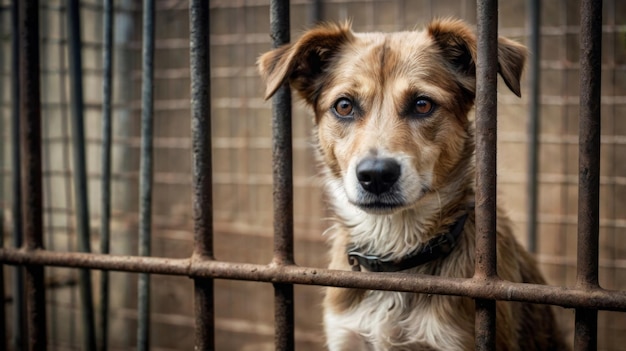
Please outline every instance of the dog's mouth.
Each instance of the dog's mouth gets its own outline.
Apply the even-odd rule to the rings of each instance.
[[[413,206],[431,191],[429,188],[424,187],[417,191],[420,194],[414,198],[407,198],[401,190],[395,188],[391,191],[379,195],[375,195],[362,190],[359,193],[356,200],[350,200],[351,204],[368,213],[375,214],[391,214]]]
[[[362,193],[356,201],[352,201],[352,204],[366,212],[374,214],[389,214],[397,211],[407,206],[406,201],[403,197],[396,193],[390,193],[378,195],[374,195],[367,193]]]
[[[405,207],[403,204],[397,203],[393,203],[381,202],[377,201],[377,202],[368,203],[364,204],[354,204],[364,211],[369,213],[376,214],[388,214],[393,213],[402,208]]]

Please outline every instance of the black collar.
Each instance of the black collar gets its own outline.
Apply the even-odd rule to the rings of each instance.
[[[363,265],[368,271],[377,272],[395,272],[408,269],[413,268],[441,257],[447,256],[456,245],[459,237],[463,230],[468,214],[466,213],[458,218],[449,231],[431,239],[415,251],[408,254],[404,257],[400,259],[393,260],[387,257],[383,257],[364,254],[356,249],[349,249],[347,253],[349,263],[354,271],[360,271]]]

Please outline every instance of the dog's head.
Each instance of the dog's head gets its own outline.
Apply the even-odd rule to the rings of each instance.
[[[327,24],[308,31],[296,42],[276,49],[261,56],[259,60],[260,71],[266,82],[266,98],[270,97],[283,83],[288,82],[314,111],[317,128],[318,147],[330,181],[343,189],[350,203],[369,213],[389,213],[414,205],[426,194],[450,182],[450,177],[471,158],[473,151],[472,135],[468,113],[474,104],[475,82],[476,36],[463,22],[456,20],[435,20],[423,31],[388,33],[353,33],[349,24]],[[498,54],[499,72],[507,85],[515,94],[520,95],[520,78],[527,52],[523,46],[505,38],[499,38]]]

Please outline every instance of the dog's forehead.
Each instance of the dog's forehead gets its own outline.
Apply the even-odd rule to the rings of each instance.
[[[397,68],[411,66],[418,66],[428,55],[432,53],[434,48],[432,38],[424,31],[407,31],[405,32],[383,33],[378,32],[370,33],[355,33],[355,39],[345,48],[347,52],[343,54],[341,60],[344,64],[355,63],[354,69]]]
[[[438,54],[439,50],[428,33],[424,31],[413,31],[409,32],[379,33],[355,33],[355,38],[341,49],[336,61],[330,69],[330,79],[322,90],[322,104],[327,105],[340,94],[357,95],[364,98],[369,98],[381,93],[385,88],[385,94],[404,93],[409,89],[428,90],[429,95],[447,95],[445,91],[452,77],[448,77],[448,72],[445,65]],[[432,84],[435,79],[438,84]]]
[[[378,89],[386,82],[390,82],[398,78],[404,81],[410,80],[416,83],[423,80],[429,80],[435,75],[439,76],[447,70],[439,54],[439,49],[426,31],[410,31],[405,32],[383,33],[355,33],[355,39],[343,48],[336,63],[333,72],[338,82],[348,82],[353,79],[357,79],[360,84],[365,84],[369,79],[372,89]]]

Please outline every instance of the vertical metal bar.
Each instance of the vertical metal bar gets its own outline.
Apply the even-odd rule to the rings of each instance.
[[[112,92],[112,55],[113,47],[112,43],[113,35],[113,0],[103,0],[103,101],[102,110],[103,118],[102,167],[102,185],[101,246],[101,253],[106,254],[110,253],[110,224],[111,202],[111,158],[112,120],[111,116]],[[100,331],[100,350],[104,351],[108,349],[109,280],[109,275],[108,271],[102,271],[100,281],[100,314],[101,318]]]
[[[55,202],[53,194],[56,190],[53,186],[53,177],[44,177],[43,192],[44,219],[44,232],[49,233],[44,244],[48,250],[55,250],[55,223],[53,206]],[[54,154],[54,148],[48,146],[46,140],[49,135],[47,131],[51,130],[52,120],[44,117],[42,120],[43,166],[44,173],[51,168],[54,158],[50,155]],[[50,82],[50,75],[45,73],[50,71],[50,64],[51,60],[43,60],[41,63],[42,76],[41,77],[41,85],[46,88]],[[49,28],[49,18],[53,10],[44,6],[40,10],[40,22],[39,24],[41,28]],[[59,335],[58,331],[59,327],[58,323],[51,323],[48,334],[53,340]],[[52,301],[58,301],[58,292],[55,288],[47,291],[47,300]],[[52,321],[56,321],[58,317],[57,308],[52,307],[49,311],[48,319]],[[50,51],[45,44],[40,47],[40,51],[41,57],[50,57]],[[42,103],[44,105],[50,90],[43,88],[41,94]],[[41,32],[41,40],[45,43],[51,36],[45,30]]]
[[[558,239],[562,244],[560,248],[552,254],[565,256],[567,251],[568,242],[576,238],[572,239],[566,222],[559,224]],[[572,69],[565,65],[562,69],[562,77],[559,88],[561,100],[565,101],[569,95],[569,88],[573,81],[568,72]],[[562,215],[566,215],[569,211],[571,204],[571,196],[568,187],[562,186],[560,191],[559,202],[560,211]],[[569,107],[565,104],[560,109],[560,131],[563,135],[568,133],[574,121],[570,121]],[[558,27],[565,32],[568,25],[569,11],[567,10],[570,0],[560,0],[558,5],[561,9],[557,21],[562,24]],[[563,157],[560,169],[561,173],[568,174],[572,161],[567,157]],[[567,40],[563,40],[559,50],[564,53],[569,51],[571,47]],[[567,142],[562,142],[559,150],[563,155],[567,155],[570,146]],[[559,274],[564,278],[568,273],[568,269],[567,265],[560,265],[559,270]],[[567,63],[568,58],[564,58]]]
[[[531,54],[530,58],[528,79],[529,83],[529,111],[528,134],[529,138],[528,145],[528,185],[527,189],[528,199],[528,227],[527,236],[528,250],[533,253],[537,251],[537,200],[538,178],[538,152],[539,144],[538,140],[539,130],[540,63],[540,18],[541,6],[539,0],[530,0],[528,3],[528,10],[529,50]]]
[[[26,249],[31,250],[43,247],[43,224],[41,130],[41,111],[40,88],[38,1],[34,0],[21,1],[19,9],[20,51],[21,62],[20,69],[20,109],[21,121],[22,169],[23,181],[21,190],[24,197],[23,208],[23,224],[25,244]],[[46,350],[46,317],[44,271],[44,266],[26,265],[25,270],[25,284],[27,307],[28,349],[34,351]]]
[[[67,107],[69,99],[66,92],[68,77],[70,75],[65,72],[59,76],[59,95],[61,122],[62,138],[69,140],[71,131],[69,126],[71,114],[67,112]],[[72,185],[73,177],[64,177],[64,195],[66,204],[68,209],[74,208],[74,201],[72,197]],[[70,155],[72,147],[65,142],[62,145],[62,165],[64,169],[70,169]],[[78,322],[74,319],[70,319],[65,326],[68,330],[68,338],[72,340],[76,339],[76,331]],[[67,21],[67,11],[66,7],[58,7],[58,19],[59,23],[63,23],[63,21]],[[58,50],[58,61],[61,67],[65,67],[66,61],[66,54],[65,50]],[[65,217],[65,225],[68,230],[68,234],[72,234],[72,230],[75,223],[69,215]],[[65,245],[67,251],[71,251],[75,250],[72,238],[68,235]],[[75,306],[76,296],[76,289],[71,289],[69,299],[71,306]],[[67,38],[68,27],[61,24],[59,36],[62,38]],[[59,329],[57,326],[53,326],[53,330]]]
[[[0,349],[6,350],[8,347],[6,329],[7,328],[6,321],[6,310],[4,300],[5,302],[5,291],[4,268],[5,265],[1,264],[0,267],[0,297],[3,301],[3,303],[0,303]],[[4,238],[4,215],[3,211],[0,211],[0,248],[4,247],[3,246]],[[3,194],[0,194],[0,199],[1,199]],[[0,184],[3,185],[1,181]]]
[[[201,0],[192,0],[190,4],[190,49],[192,126],[191,124],[193,144],[193,205],[194,227],[194,257],[213,259],[213,225],[211,123],[210,46],[209,5],[207,1]],[[195,344],[196,350],[215,350],[214,331],[214,312],[213,279],[194,279],[195,327]]]
[[[311,24],[317,24],[321,22],[322,21],[323,13],[323,2],[320,0],[314,0],[311,2],[310,19]]]
[[[140,209],[139,220],[139,256],[151,256],[151,226],[153,170],[153,94],[154,60],[155,4],[154,0],[145,0],[143,4],[143,35],[142,58],[142,100],[141,123],[141,151],[140,174],[140,196],[139,205]],[[148,351],[150,343],[150,278],[149,274],[141,273],[138,280],[138,324],[137,347],[139,351]]]
[[[20,114],[20,79],[19,75],[20,69],[20,51],[19,0],[12,0],[11,17],[13,38],[12,43],[12,92],[12,160],[13,176],[12,180],[13,192],[13,243],[14,247],[21,247],[23,243],[22,200],[21,188],[22,188],[20,144]],[[11,343],[13,349],[17,351],[25,349],[26,331],[25,327],[26,305],[24,299],[24,269],[21,265],[13,268],[13,296],[14,300],[13,319],[13,326],[14,330]]]
[[[0,345],[0,349],[4,350],[8,349],[7,337],[6,308],[6,298],[5,294],[6,290],[5,281],[5,264],[0,263]],[[0,143],[0,166],[3,168],[0,172],[0,204],[3,204],[0,208],[0,249],[4,248],[5,232],[5,213],[4,215],[5,194],[4,190],[5,188],[4,159],[6,143],[4,141]],[[4,114],[2,110],[3,106],[0,109],[0,133],[2,133],[6,130],[5,123]],[[4,67],[5,56],[0,53],[0,67]],[[0,96],[5,96],[4,93],[5,85],[0,83]],[[0,16],[4,15],[0,11]]]
[[[600,144],[601,102],[601,50],[602,28],[602,2],[591,0],[583,0],[580,7],[581,22],[580,41],[580,85],[579,144],[579,182],[578,215],[577,286],[582,288],[593,289],[598,287],[599,213]],[[597,310],[576,309],[575,328],[575,350],[595,350],[597,346]]]
[[[6,301],[5,294],[6,289],[5,286],[5,277],[4,273],[5,269],[5,264],[0,264],[0,298],[2,301],[0,304],[0,349],[4,350],[8,349],[7,339],[6,308],[4,301]],[[4,208],[0,208],[0,249],[4,247],[5,232],[4,229],[5,223]],[[4,191],[4,174],[0,174],[0,203],[4,203],[5,196]],[[3,160],[5,143],[3,141],[0,145],[0,163],[4,164]],[[4,117],[0,112],[0,130],[4,132],[5,124]],[[0,55],[0,67],[3,67],[4,56]],[[4,96],[3,94],[4,86],[0,84],[0,96]]]
[[[74,170],[74,186],[76,218],[78,237],[78,250],[82,252],[91,252],[90,243],[89,212],[88,192],[86,168],[84,125],[84,105],[83,92],[80,11],[80,5],[78,0],[68,0],[67,4],[69,63],[71,93],[72,125],[72,135]],[[92,350],[96,349],[95,335],[94,312],[90,269],[79,269],[79,288],[82,305],[81,309],[83,329],[83,344],[85,349]]]
[[[275,312],[275,349],[286,351],[295,349],[294,328],[294,292],[293,285],[289,284],[280,284],[276,283],[274,286]]]
[[[211,140],[211,113],[210,56],[209,23],[209,11],[208,4],[201,0],[193,0],[190,4],[190,50],[192,106],[192,117],[194,192],[195,245],[195,254],[209,258],[213,258],[212,167]]]
[[[5,265],[0,262],[0,298],[2,301],[0,304],[0,349],[7,349],[8,345],[6,341],[6,307],[4,301],[6,300],[5,295],[5,281],[4,277]],[[5,224],[4,207],[5,202],[4,185],[4,157],[5,143],[0,141],[0,167],[2,167],[2,171],[0,171],[0,204],[3,204],[0,207],[0,249],[4,247],[5,232],[4,229]],[[4,115],[2,112],[3,105],[0,109],[0,133],[5,132],[5,124]],[[4,55],[0,55],[0,67],[4,67]],[[4,96],[4,84],[0,84],[0,96]],[[2,16],[1,11],[0,16]]]
[[[121,140],[135,135],[132,127],[135,123],[131,106],[133,98],[134,85],[133,70],[135,66],[131,57],[135,54],[135,50],[130,47],[134,41],[137,24],[137,0],[119,0],[114,2],[114,9],[120,10],[115,12],[113,41],[115,50],[113,59],[115,66],[113,71],[115,83],[113,101],[113,115],[115,119],[111,132]],[[112,206],[119,210],[129,212],[133,205],[128,201],[124,201],[135,186],[130,181],[116,182],[114,189],[122,195],[117,202],[115,197],[112,198]],[[136,280],[127,274],[117,281],[123,281],[122,287],[115,287],[120,304],[127,305],[136,299],[136,294],[130,292],[135,290],[136,286],[131,285]],[[114,242],[117,249],[122,253],[136,252],[136,243],[137,237],[134,235],[122,235]],[[119,167],[120,172],[130,172],[136,167],[130,159],[114,152],[112,156],[112,163]],[[130,328],[124,328],[115,334],[116,338],[121,341],[124,346],[135,342],[136,334],[136,329]],[[125,145],[122,149],[122,153],[126,152],[131,148]]]
[[[293,253],[293,190],[292,167],[292,137],[291,114],[291,95],[290,88],[285,84],[277,91],[272,100],[273,113],[272,124],[273,140],[274,228],[274,263],[280,265],[294,264]],[[294,322],[293,285],[287,284],[274,284],[275,300],[275,350],[293,350],[295,346],[294,337]],[[282,46],[290,41],[290,35],[289,0],[275,0],[270,2],[270,29],[274,47]]]
[[[285,84],[275,94],[272,100],[273,114],[272,126],[273,138],[273,168],[274,190],[274,261],[279,264],[293,264],[293,191],[292,168],[292,137],[291,114],[291,95],[289,87]],[[283,0],[273,0],[270,7],[271,34],[274,48],[281,46],[289,42],[290,38],[289,25],[289,1]]]
[[[477,278],[488,280],[497,277],[496,262],[496,153],[497,131],[497,96],[496,98],[498,57],[497,47],[498,9],[496,0],[477,1],[477,36],[476,89],[476,196],[476,261],[475,274]],[[476,350],[495,350],[495,300],[476,300],[476,317],[475,322]]]

